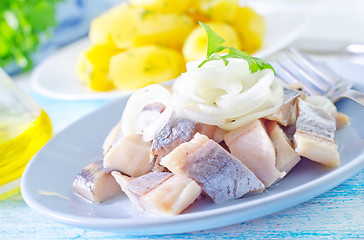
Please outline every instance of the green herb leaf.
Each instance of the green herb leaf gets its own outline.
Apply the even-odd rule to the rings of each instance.
[[[227,59],[223,57],[225,56],[220,56],[219,54],[215,54],[213,55],[209,58],[204,60],[198,67],[198,68],[205,64],[207,62],[213,60],[220,60],[224,61],[225,65],[226,66],[227,66],[229,62],[227,61],[229,60],[225,60]]]
[[[207,58],[209,58],[213,53],[217,53],[227,48],[219,45],[225,42],[225,40],[218,35],[207,25],[201,22],[198,23],[202,26],[203,26],[207,34],[208,41],[207,48]]]
[[[16,64],[24,70],[29,70],[32,66],[32,55],[37,49],[41,40],[51,34],[52,28],[56,26],[56,6],[58,2],[65,1],[63,0],[33,0],[29,1],[19,0],[0,0],[0,67],[5,67],[11,64]]]
[[[248,53],[237,49],[233,47],[230,47],[229,50],[229,55],[227,55],[228,57],[233,58],[241,58],[247,61],[249,65],[249,67],[252,73],[253,73],[259,70],[266,69],[271,69],[275,74],[275,72],[272,66],[264,61],[262,59],[250,56]]]
[[[240,58],[245,60],[248,62],[251,73],[257,72],[259,70],[267,69],[271,69],[275,73],[273,67],[268,63],[259,58],[251,56],[246,52],[237,49],[233,47],[229,47],[219,46],[226,41],[218,35],[207,25],[201,22],[199,22],[204,28],[206,32],[208,37],[207,52],[207,57],[198,67],[202,67],[205,63],[214,60],[221,60],[225,62],[225,66],[229,63],[227,59],[230,58]],[[227,55],[221,56],[217,53],[225,49],[229,50]]]

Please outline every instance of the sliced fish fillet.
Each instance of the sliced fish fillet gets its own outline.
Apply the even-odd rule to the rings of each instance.
[[[107,136],[104,141],[103,145],[103,149],[104,155],[107,153],[114,143],[115,143],[122,137],[121,126],[121,122],[118,122],[112,129]]]
[[[290,125],[295,123],[296,119],[296,100],[301,94],[301,92],[292,89],[284,88],[284,99],[283,104],[277,112],[272,114],[265,117],[263,118],[275,121],[284,126]]]
[[[144,142],[142,136],[136,134],[134,135],[123,136],[116,142],[112,146],[105,155],[103,161],[104,167],[110,170],[116,170],[130,176],[135,177],[143,175],[151,171],[149,163],[150,161],[150,155],[151,142]]]
[[[337,112],[334,116],[336,123],[336,129],[339,129],[343,127],[348,125],[350,122],[349,117],[346,115],[340,112]]]
[[[151,214],[160,216],[169,215],[178,215],[195,201],[201,193],[201,189],[199,185],[193,180],[182,175],[175,175],[170,178],[157,187],[141,197],[141,200],[146,211]]]
[[[275,167],[281,172],[287,173],[300,161],[300,157],[293,147],[291,142],[286,135],[279,125],[274,121],[266,121],[265,124],[268,134],[275,148],[276,152],[276,162]]]
[[[262,191],[264,187],[263,183],[246,167],[237,159],[224,149],[216,142],[201,134],[197,133],[191,141],[182,144],[176,148],[170,153],[161,159],[161,164],[166,167],[175,174],[180,175],[184,175],[196,181],[201,187],[203,192],[211,198],[216,203],[224,202],[228,200],[237,199],[250,192]]]
[[[145,127],[152,122],[154,122],[160,115],[164,110],[165,109],[165,105],[161,103],[153,103],[145,106],[139,116],[138,121],[138,129],[142,132]],[[104,140],[103,147],[104,154],[106,154],[111,147],[123,136],[121,129],[121,122],[118,122],[112,129]]]
[[[247,167],[263,182],[266,187],[268,187],[277,180],[284,177],[285,173],[278,170],[275,165],[276,163],[276,154],[274,146],[266,131],[261,120],[255,120],[249,124],[237,129],[231,131],[225,135],[225,142],[229,149],[232,155],[239,159]]]
[[[93,202],[100,202],[105,201],[122,193],[121,189],[119,185],[111,175],[111,174],[104,169],[102,160],[99,160],[88,165],[77,175],[73,183],[72,187],[75,192],[85,198]]]
[[[224,139],[225,134],[229,131],[218,127],[216,127],[216,129],[212,138],[212,140],[213,140],[218,143],[220,143],[225,140]]]
[[[122,190],[127,196],[134,205],[142,210],[145,210],[142,202],[140,198],[143,195],[153,189],[172,176],[172,173],[162,172],[151,172],[136,178],[135,177],[131,177],[124,175],[116,171],[112,171],[112,175],[120,186]]]
[[[336,107],[333,102],[326,97],[322,96],[308,96],[305,100],[305,102],[307,102],[315,106],[323,108],[328,113],[335,118],[336,124],[336,129],[342,128],[343,127],[349,124],[349,118],[345,114],[338,112]]]
[[[171,151],[182,143],[190,141],[197,132],[201,133],[208,136],[209,138],[213,138],[215,132],[216,126],[209,125],[201,123],[197,123],[193,121],[185,119],[180,118],[174,115],[172,115],[166,125],[158,134],[155,138],[152,143],[151,152],[151,167],[156,171],[165,171],[165,168],[159,164],[162,157],[166,156]]]
[[[294,135],[295,147],[296,152],[301,156],[305,157],[313,161],[315,161],[327,166],[336,166],[340,164],[340,158],[335,141],[336,125],[335,119],[327,112],[321,108],[312,105],[302,100],[298,100],[298,116],[296,124],[296,131]]]
[[[146,174],[132,180],[128,186],[128,189],[134,193],[140,196],[145,194],[154,189],[171,177],[173,176],[173,174],[169,172],[151,172]]]
[[[113,175],[123,190],[132,202],[141,209],[152,215],[165,216],[178,215],[195,201],[201,193],[201,189],[197,183],[190,179],[182,175],[173,175],[172,173],[162,172],[152,172],[137,178],[131,178],[123,175],[118,172],[113,172]]]

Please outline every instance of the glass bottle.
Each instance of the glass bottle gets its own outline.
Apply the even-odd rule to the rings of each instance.
[[[18,191],[21,176],[28,162],[39,149],[49,140],[52,135],[52,127],[50,119],[44,110],[35,102],[17,87],[6,73],[0,67],[0,200],[4,199],[9,196]]]

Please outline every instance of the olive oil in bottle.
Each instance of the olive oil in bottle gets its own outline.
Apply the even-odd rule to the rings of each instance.
[[[50,138],[52,134],[52,126],[49,118],[45,111],[19,89],[15,85],[0,67],[0,200],[5,198],[13,193],[18,191],[21,176],[28,162],[34,155]]]

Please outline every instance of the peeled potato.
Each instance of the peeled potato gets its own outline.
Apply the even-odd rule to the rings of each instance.
[[[121,49],[125,49],[134,46],[135,37],[137,32],[137,28],[141,21],[144,11],[143,9],[131,7],[128,3],[123,3],[111,9],[95,19],[91,22],[89,34],[90,39],[93,44],[103,44],[109,41],[113,41],[117,47]]]
[[[252,53],[262,45],[264,29],[264,19],[252,9],[239,7],[238,0],[130,0],[130,3],[123,3],[109,10],[92,21],[89,34],[92,46],[80,54],[77,64],[77,74],[83,83],[93,89],[101,91],[107,91],[116,87],[123,89],[135,89],[151,84],[175,78],[185,70],[185,60],[190,61],[196,60],[206,57],[207,39],[205,30],[200,26],[196,26],[197,20],[205,22],[219,35],[226,40],[224,46],[231,46]]]
[[[144,8],[147,10],[151,11],[155,11],[163,13],[182,13],[186,11],[190,6],[193,0],[177,0],[179,1],[173,0],[130,0],[131,5]]]
[[[117,88],[128,90],[131,90],[139,88],[152,84],[157,83],[175,78],[180,75],[181,72],[185,71],[185,63],[183,57],[179,52],[172,49],[158,46],[152,45],[148,46],[131,48],[126,51],[113,56],[110,61],[109,78],[114,83]]]
[[[155,45],[159,45],[173,48],[177,50],[181,50],[185,39],[190,32],[191,32],[195,25],[194,21],[188,16],[183,14],[166,14],[154,12],[150,12],[145,14],[142,21],[137,29],[137,33],[135,39],[135,46]]]
[[[242,50],[252,53],[262,46],[265,28],[265,22],[263,17],[259,15],[256,11],[248,7],[239,7],[235,12],[232,22],[233,25],[239,34],[241,41]]]
[[[213,21],[218,21],[227,22],[231,21],[234,15],[236,9],[238,8],[239,0],[196,0],[195,2],[196,10],[201,14],[199,15],[204,15],[209,19]]]
[[[183,54],[187,62],[188,61],[192,61],[200,59],[206,57],[207,45],[207,36],[205,31],[202,26],[197,26],[189,35],[186,40],[183,47]],[[239,37],[235,30],[228,24],[219,22],[210,22],[206,24],[208,24],[211,28],[214,31],[220,36],[222,36],[225,40],[223,46],[228,46],[228,47],[232,46],[240,50],[241,45]]]
[[[76,66],[76,72],[80,80],[86,85],[95,90],[102,91],[108,91],[114,89],[115,87],[113,83],[107,79],[107,77],[109,70],[109,63],[111,56],[121,51],[111,42],[100,45],[93,45],[91,46],[80,54]]]

